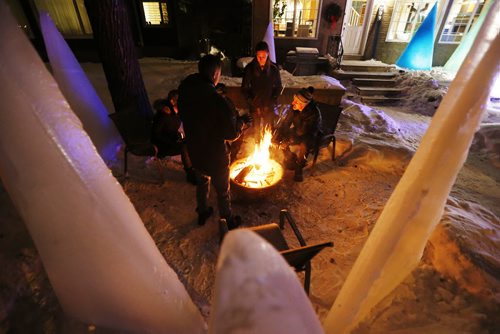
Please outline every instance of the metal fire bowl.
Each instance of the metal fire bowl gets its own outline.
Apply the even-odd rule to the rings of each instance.
[[[275,168],[279,168],[278,173],[281,173],[281,176],[273,183],[267,186],[263,187],[253,188],[255,187],[249,187],[238,182],[237,182],[231,177],[231,181],[232,189],[236,190],[237,193],[243,195],[248,198],[255,198],[255,199],[259,198],[263,195],[269,194],[279,184],[283,178],[283,174],[284,172],[283,168],[277,161],[273,160],[275,163]],[[233,170],[237,166],[244,163],[245,159],[240,159],[233,162],[230,167],[230,170]]]

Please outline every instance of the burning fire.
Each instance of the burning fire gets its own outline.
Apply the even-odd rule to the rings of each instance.
[[[264,188],[269,187],[277,183],[282,178],[283,170],[280,164],[274,160],[270,158],[270,154],[269,149],[271,145],[272,134],[270,128],[266,127],[262,140],[255,145],[254,151],[249,157],[237,160],[230,166],[230,178],[239,185],[249,188]]]

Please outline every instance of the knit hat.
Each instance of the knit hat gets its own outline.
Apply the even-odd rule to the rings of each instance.
[[[310,102],[312,100],[313,96],[314,88],[311,86],[307,87],[309,88],[301,88],[295,95],[301,102],[306,104]]]

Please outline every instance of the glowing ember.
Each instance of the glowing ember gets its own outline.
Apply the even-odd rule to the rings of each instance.
[[[266,128],[263,138],[255,147],[254,152],[249,157],[237,160],[230,166],[230,178],[237,184],[249,188],[264,188],[269,187],[277,183],[282,178],[283,172],[281,165],[274,160],[270,158],[270,154],[269,149],[271,145],[272,134],[269,128]]]

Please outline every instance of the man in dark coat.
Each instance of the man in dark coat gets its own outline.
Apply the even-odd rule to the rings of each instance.
[[[236,228],[241,222],[241,217],[232,214],[230,194],[229,165],[230,160],[228,142],[237,139],[240,134],[243,125],[251,119],[239,117],[237,111],[228,104],[223,96],[217,93],[215,87],[220,79],[222,63],[218,57],[211,55],[206,55],[198,63],[198,73],[190,75],[182,81],[179,87],[179,98],[178,102],[179,114],[184,126],[188,151],[197,177],[197,200],[198,224],[203,225],[213,212],[213,208],[208,206],[208,200],[211,182],[217,193],[218,208],[220,217],[225,218],[230,228]]]
[[[256,44],[256,54],[254,59],[245,67],[244,72],[241,89],[249,105],[250,111],[254,116],[257,125],[261,124],[265,125],[269,123],[272,127],[275,118],[274,109],[279,95],[281,94],[282,86],[279,68],[269,60],[269,49],[266,42],[262,41]]]
[[[306,163],[307,156],[309,152],[314,146],[318,137],[321,136],[321,129],[322,123],[321,114],[313,98],[314,87],[302,88],[294,97],[292,104],[292,109],[278,125],[273,141],[279,143],[285,144],[285,164],[288,168],[296,170],[294,180],[298,182],[303,181],[303,175],[302,170]],[[290,145],[297,145],[297,153],[292,153],[289,148]]]

